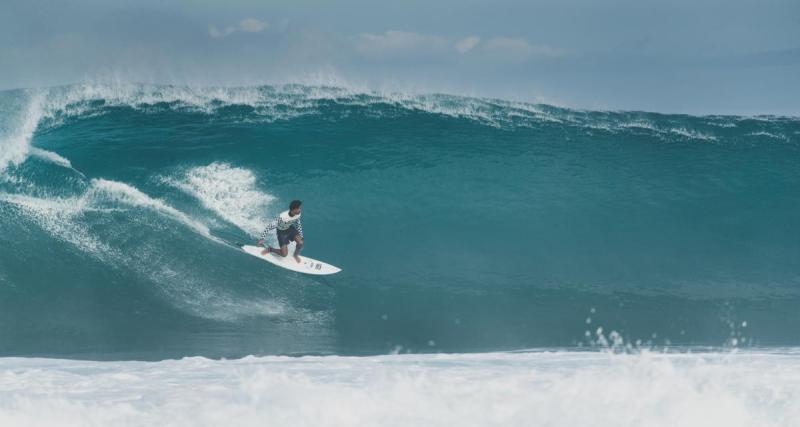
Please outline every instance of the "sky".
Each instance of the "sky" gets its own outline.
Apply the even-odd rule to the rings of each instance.
[[[368,90],[456,94],[545,103],[575,108],[648,111],[696,114],[771,114],[800,116],[800,0],[565,0],[495,1],[447,0],[366,1],[164,0],[113,1],[93,0],[3,0],[0,4],[0,90],[89,82],[117,81],[162,84],[233,86],[286,83],[325,84]]]

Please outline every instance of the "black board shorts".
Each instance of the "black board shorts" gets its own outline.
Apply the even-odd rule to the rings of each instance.
[[[286,230],[282,230],[276,229],[277,238],[278,240],[279,246],[287,246],[290,242],[294,241],[298,233],[296,229],[292,226]]]

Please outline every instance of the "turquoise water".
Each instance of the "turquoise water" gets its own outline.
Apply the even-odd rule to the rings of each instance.
[[[360,93],[341,88],[290,86],[229,89],[131,85],[78,85],[39,91],[0,91],[0,356],[46,356],[103,359],[159,359],[192,355],[211,357],[287,354],[361,355],[394,352],[465,352],[585,346],[614,330],[627,342],[650,346],[797,346],[800,340],[800,122],[797,118],[666,115],[640,112],[583,111],[497,100],[435,95]],[[327,278],[309,277],[278,269],[235,250],[229,243],[252,241],[266,222],[295,198],[303,200],[306,254],[341,267],[344,272]]]

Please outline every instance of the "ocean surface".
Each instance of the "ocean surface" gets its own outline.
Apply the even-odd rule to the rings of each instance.
[[[347,88],[292,85],[237,88],[161,86],[107,83],[0,92],[0,397],[0,424],[49,425],[38,409],[63,422],[153,425],[180,408],[169,387],[194,387],[208,411],[188,414],[173,425],[217,424],[235,412],[244,426],[272,416],[278,425],[396,424],[524,425],[531,415],[544,417],[541,425],[790,425],[798,416],[800,317],[800,119],[789,117],[688,116],[637,112],[589,111],[473,97],[356,91]],[[265,225],[294,199],[303,200],[304,253],[343,268],[337,275],[315,278],[283,270],[238,251],[235,244],[253,242]],[[377,403],[329,418],[297,406],[300,398],[335,407],[371,398],[424,406],[441,416],[401,413]],[[558,408],[571,399],[587,411],[568,419]],[[698,424],[708,407],[721,418]],[[610,407],[619,417],[595,418]],[[469,404],[486,410],[470,414]]]

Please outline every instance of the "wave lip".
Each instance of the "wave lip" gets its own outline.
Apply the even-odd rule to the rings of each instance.
[[[631,128],[648,130],[663,138],[674,137],[715,142],[721,137],[707,128],[733,125],[732,120],[755,120],[778,125],[796,121],[796,118],[757,117],[752,118],[715,116],[689,117],[689,122],[658,127],[651,122],[671,117],[651,113],[584,111],[533,103],[453,95],[406,93],[326,86],[307,86],[295,84],[241,87],[200,87],[122,83],[88,83],[26,92],[29,98],[27,110],[0,143],[0,173],[10,165],[20,164],[30,153],[30,142],[36,130],[62,126],[68,118],[86,118],[106,114],[109,108],[126,107],[146,112],[163,108],[214,115],[229,107],[243,107],[247,110],[239,120],[270,123],[309,115],[336,114],[329,108],[332,104],[349,108],[366,108],[369,115],[378,116],[415,113],[419,112],[466,120],[500,129],[533,128],[541,126],[563,126],[619,132]],[[46,155],[42,157],[63,165],[65,159]],[[0,92],[0,96],[8,96],[9,92]]]
[[[45,115],[44,102],[47,94],[37,93],[31,97],[26,110],[19,119],[17,126],[4,138],[0,140],[0,173],[4,173],[5,169],[9,166],[19,164],[25,161],[31,149],[31,140],[41,119]]]
[[[251,108],[259,120],[268,122],[290,119],[310,114],[319,114],[326,104],[334,103],[342,106],[371,108],[382,105],[408,112],[422,112],[455,118],[466,119],[494,127],[528,126],[540,122],[560,123],[570,120],[567,110],[522,102],[441,94],[423,94],[368,90],[357,88],[292,84],[242,87],[200,87],[138,84],[115,82],[111,83],[85,83],[51,88],[36,94],[38,101],[29,105],[39,108],[38,114],[31,115],[32,132],[40,124],[46,127],[61,126],[66,118],[91,117],[104,113],[107,108],[126,107],[142,110],[152,106],[163,105],[172,109],[214,114],[224,108],[234,106]]]

